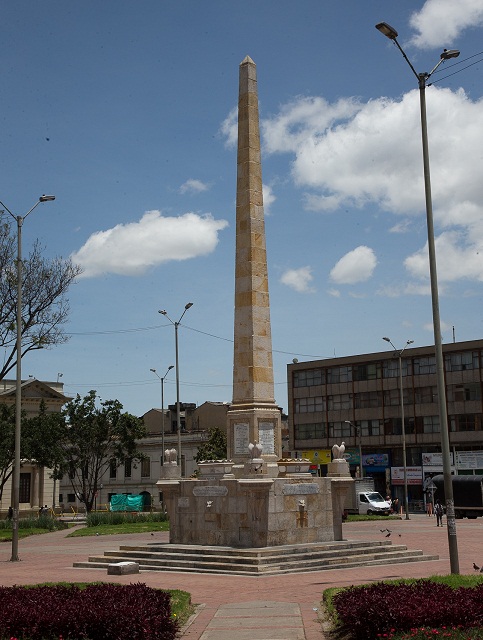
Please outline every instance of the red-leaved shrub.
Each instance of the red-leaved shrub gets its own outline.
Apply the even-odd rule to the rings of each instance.
[[[360,640],[376,637],[377,634],[386,633],[392,630],[404,631],[423,626],[438,627],[460,625],[464,628],[483,626],[483,584],[470,588],[462,587],[455,589],[443,584],[430,581],[419,580],[411,584],[388,584],[381,582],[365,587],[351,587],[336,594],[333,599],[333,603],[344,631],[349,633],[351,638]]]
[[[174,640],[178,630],[178,622],[171,617],[170,594],[164,591],[150,588],[143,583],[129,585],[107,584],[95,584],[84,587],[58,585],[29,588],[21,587],[0,587],[0,638],[23,640],[74,640]]]

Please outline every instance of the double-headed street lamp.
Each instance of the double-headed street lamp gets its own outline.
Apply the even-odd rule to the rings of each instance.
[[[165,310],[159,310],[158,312],[166,317],[173,325],[175,329],[175,351],[176,373],[176,384],[177,424],[178,446],[178,464],[181,470],[181,429],[180,410],[179,387],[179,368],[178,345],[178,328],[184,315],[188,309],[192,307],[193,303],[189,302],[186,305],[178,321],[172,321]]]
[[[460,52],[456,50],[444,50],[440,55],[440,60],[430,72],[417,73],[397,40],[398,32],[384,21],[375,26],[380,32],[394,42],[395,46],[399,49],[417,79],[420,92],[421,127],[422,135],[423,159],[429,259],[435,353],[439,407],[444,483],[446,505],[447,527],[451,572],[459,574],[459,566],[452,480],[451,475],[451,467],[444,373],[444,362],[442,350],[441,324],[440,319],[434,231],[430,175],[425,92],[428,80],[435,71],[445,60],[458,57]]]
[[[403,466],[404,498],[405,519],[409,521],[408,491],[407,472],[406,438],[404,404],[403,384],[402,369],[402,354],[408,346],[414,342],[413,340],[407,340],[405,345],[402,349],[398,350],[387,336],[382,338],[393,347],[398,358],[399,372],[400,402],[401,413],[402,435]]]
[[[21,438],[21,370],[22,346],[22,252],[22,230],[23,222],[32,211],[41,203],[56,200],[54,195],[42,195],[26,214],[22,216],[15,216],[1,200],[0,204],[17,223],[17,266],[16,270],[17,280],[16,330],[16,392],[15,425],[14,462],[12,481],[12,506],[13,510],[12,521],[12,544],[11,561],[19,561],[18,550],[18,536],[20,489],[20,460]]]
[[[360,477],[363,478],[364,476],[363,468],[362,449],[362,437],[361,428],[360,424],[359,426],[354,425],[351,421],[347,420],[344,422],[348,424],[355,429],[354,430],[354,431],[358,438],[358,443],[360,463]]]
[[[164,441],[165,425],[164,402],[164,381],[166,377],[170,370],[174,368],[174,366],[170,365],[167,370],[163,377],[159,376],[156,369],[149,369],[156,375],[160,381],[161,385],[161,397],[162,427],[161,425],[162,431],[161,433],[162,437],[162,449],[161,464],[164,465]]]

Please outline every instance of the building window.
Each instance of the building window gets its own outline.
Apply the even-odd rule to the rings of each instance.
[[[382,396],[381,392],[377,391],[373,391],[369,392],[365,392],[354,394],[354,408],[377,408],[381,406],[382,402]]]
[[[360,381],[373,380],[381,378],[381,363],[369,363],[367,364],[355,365],[353,368],[353,377],[354,381]]]
[[[421,375],[436,374],[436,365],[435,356],[429,356],[427,357],[422,357],[414,359],[414,375]]]
[[[342,422],[329,422],[329,437],[333,438],[350,437],[352,428],[350,423]]]
[[[384,390],[384,406],[399,406],[401,401],[400,398],[400,393],[399,389],[393,389],[389,390]]]
[[[299,371],[295,371],[293,376],[294,386],[295,388],[301,387],[321,385],[325,382],[325,375],[322,375],[326,372],[321,369],[309,369],[311,370]]]
[[[447,354],[445,357],[445,363],[446,371],[452,371],[450,372],[459,371],[470,370],[479,368],[479,363],[478,352],[465,352],[463,353],[457,353]]]
[[[132,460],[130,459],[126,459],[124,465],[124,477],[127,478],[131,478],[132,476]]]
[[[450,428],[452,432],[456,431],[460,432],[465,431],[475,431],[477,428],[477,419],[475,414],[460,414],[456,415],[450,416]]]
[[[294,433],[296,441],[305,440],[312,440],[321,439],[326,437],[327,433],[326,423],[311,423],[309,424],[296,424],[294,427]]]
[[[440,429],[439,416],[423,416],[423,433],[439,433]]]
[[[31,487],[31,476],[30,472],[26,473],[20,473],[19,498],[19,503],[30,503]]]
[[[382,421],[377,419],[370,420],[361,420],[357,422],[361,430],[361,437],[376,436],[382,435]]]
[[[341,395],[328,396],[328,410],[333,410],[352,409],[352,394],[339,394]]]
[[[296,414],[303,413],[310,413],[324,411],[326,407],[325,398],[321,396],[317,396],[315,397],[305,398],[301,398],[295,399],[294,406],[295,412]]]
[[[147,457],[142,459],[141,464],[141,477],[144,478],[148,478],[150,477],[151,467],[151,460],[149,456]]]
[[[436,402],[437,398],[437,387],[416,387],[414,390],[414,400],[415,404],[426,404]]]
[[[352,366],[341,366],[327,369],[327,383],[337,384],[352,381]]]
[[[447,388],[447,397],[449,402],[454,402],[477,401],[481,400],[481,389],[479,383],[469,383],[462,385],[449,385]]]
[[[70,503],[74,503],[76,498],[75,494],[74,493],[71,493],[67,494],[67,502]]]
[[[117,464],[115,459],[113,459],[110,461],[109,472],[109,478],[112,479],[116,479],[117,477]]]
[[[399,358],[393,358],[390,360],[385,360],[383,363],[383,378],[395,378],[400,376],[399,369]],[[410,359],[401,359],[401,366],[402,376],[405,377],[411,375],[412,368]]]

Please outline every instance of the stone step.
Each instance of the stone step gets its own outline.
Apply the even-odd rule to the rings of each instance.
[[[296,554],[262,554],[258,557],[248,557],[236,554],[224,553],[213,553],[201,555],[197,553],[167,549],[154,551],[143,548],[131,548],[127,546],[121,546],[119,551],[105,551],[105,557],[114,555],[118,557],[121,553],[126,558],[139,558],[145,560],[152,560],[161,559],[166,562],[178,562],[185,563],[190,562],[194,564],[200,563],[207,564],[211,562],[221,562],[239,565],[266,565],[283,563],[287,564],[305,562],[329,562],[334,558],[344,557],[348,558],[355,555],[386,553],[389,549],[393,552],[400,551],[406,551],[407,547],[403,545],[396,545],[392,546],[366,543],[358,547],[345,548],[342,553],[339,549],[336,553],[332,551],[320,550],[301,551]]]
[[[275,547],[264,549],[243,549],[219,548],[219,553],[215,553],[217,547],[203,548],[203,553],[198,553],[199,548],[185,545],[148,545],[135,547],[123,546],[117,551],[106,551],[103,556],[90,556],[87,561],[74,563],[75,567],[106,569],[108,564],[127,560],[138,562],[142,571],[157,571],[207,573],[242,575],[275,575],[285,573],[294,573],[407,562],[415,562],[437,560],[438,556],[425,554],[420,550],[408,550],[405,545],[393,545],[388,541],[371,543],[369,542],[336,544],[334,549],[332,544],[294,545],[297,549],[288,546],[283,548]]]

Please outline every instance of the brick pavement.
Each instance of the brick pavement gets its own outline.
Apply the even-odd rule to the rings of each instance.
[[[438,554],[441,558],[436,561],[354,568],[266,577],[225,576],[168,572],[143,572],[138,576],[107,576],[107,570],[74,568],[72,562],[85,560],[89,554],[99,554],[106,550],[115,550],[123,543],[152,542],[153,538],[145,534],[105,536],[80,538],[66,538],[66,532],[56,532],[27,538],[19,541],[20,562],[10,563],[11,544],[7,543],[0,544],[0,585],[29,584],[47,581],[77,581],[102,580],[128,584],[134,581],[141,581],[152,587],[181,589],[191,593],[193,603],[203,605],[182,636],[189,640],[220,640],[227,636],[233,640],[322,640],[323,636],[318,618],[322,591],[328,587],[348,585],[401,577],[425,577],[450,573],[447,531],[446,526],[437,529],[435,518],[420,514],[412,515],[410,520],[345,523],[343,528],[344,538],[351,540],[378,540],[387,534],[379,530],[387,526],[392,530],[391,539],[410,548]],[[483,566],[483,519],[457,521],[458,550],[461,574],[474,574],[473,562]],[[167,543],[168,533],[155,533],[156,539]]]

